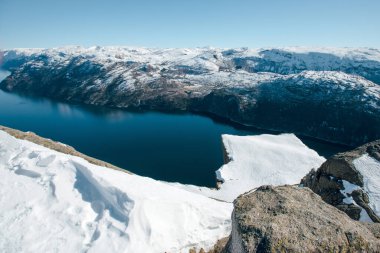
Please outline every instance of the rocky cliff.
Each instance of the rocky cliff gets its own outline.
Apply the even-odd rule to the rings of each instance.
[[[234,203],[234,210],[232,216],[232,232],[224,251],[234,253],[263,252],[380,252],[379,224],[362,223],[351,219],[344,213],[326,203],[316,194],[307,188],[300,188],[292,186],[281,186],[277,187],[263,186],[253,192],[244,194],[237,198]]]
[[[380,138],[380,63],[380,51],[375,49],[315,49],[295,48],[251,50],[247,49],[222,49],[208,48],[186,49],[157,49],[112,47],[108,48],[96,47],[90,48],[71,47],[54,49],[23,49],[4,51],[2,67],[11,71],[11,75],[0,84],[0,89],[32,95],[43,96],[71,102],[113,107],[170,111],[187,111],[211,114],[244,124],[267,129],[296,133],[312,137],[354,146]]]
[[[301,183],[308,187],[321,196],[323,200],[345,212],[352,218],[356,220],[371,220],[374,222],[380,222],[380,199],[377,197],[380,196],[380,190],[378,185],[380,181],[380,140],[368,143],[353,150],[335,155],[322,164],[318,170],[312,170],[308,175],[304,177]]]

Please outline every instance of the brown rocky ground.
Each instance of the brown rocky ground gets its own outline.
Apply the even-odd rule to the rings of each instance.
[[[234,211],[232,217],[232,233],[226,246],[222,252],[231,252],[235,253],[246,252],[380,252],[380,224],[367,224],[353,220],[343,212],[326,203],[316,194],[309,189],[292,186],[262,186],[255,191],[241,195],[234,201]]]

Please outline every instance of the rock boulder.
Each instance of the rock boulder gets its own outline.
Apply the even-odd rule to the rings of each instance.
[[[234,203],[234,210],[232,216],[232,232],[224,252],[242,253],[255,252],[380,252],[379,228],[380,224],[367,224],[352,220],[345,213],[326,203],[316,194],[307,188],[291,186],[281,186],[277,187],[267,186],[262,186],[255,191],[244,194],[237,198]]]

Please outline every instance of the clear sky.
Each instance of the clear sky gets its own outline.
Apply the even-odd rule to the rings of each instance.
[[[87,0],[0,0],[0,48],[29,47],[54,47],[68,45],[121,45],[155,47],[200,47],[204,46],[227,47],[299,46],[359,46],[380,48],[380,0],[160,0]]]

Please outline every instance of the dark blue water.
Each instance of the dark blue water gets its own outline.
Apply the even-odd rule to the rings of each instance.
[[[215,172],[223,163],[221,140],[221,134],[248,135],[260,134],[269,132],[240,127],[214,120],[204,116],[188,114],[169,114],[154,112],[143,113],[67,104],[39,98],[27,97],[0,91],[0,124],[6,126],[25,131],[32,131],[43,137],[49,138],[72,146],[81,152],[94,157],[111,163],[137,174],[162,180],[208,186],[215,186]],[[348,149],[339,145],[329,144],[303,138],[304,143],[322,155],[327,156]]]

